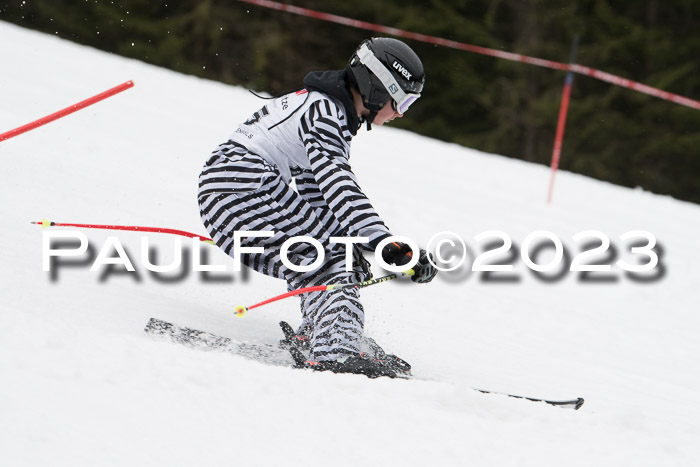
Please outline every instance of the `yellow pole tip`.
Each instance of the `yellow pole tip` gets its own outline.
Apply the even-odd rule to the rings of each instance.
[[[235,315],[239,317],[243,317],[246,313],[247,311],[247,307],[243,306],[237,306],[234,313],[235,313]]]
[[[41,226],[42,224],[42,228],[50,227],[52,222],[46,219],[42,219]]]

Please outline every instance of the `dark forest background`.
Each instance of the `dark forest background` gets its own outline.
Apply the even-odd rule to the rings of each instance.
[[[115,53],[190,74],[264,91],[274,95],[298,88],[307,70],[341,69],[361,40],[374,34],[362,30],[259,7],[233,0],[0,0],[0,19]],[[700,0],[577,0],[428,0],[356,0],[352,1],[292,0],[294,5],[449,39],[567,63],[574,35],[581,38],[576,62],[700,101]],[[422,100],[392,125],[469,147],[544,164],[550,161],[564,77],[562,72],[405,40],[422,58],[428,74]],[[630,187],[638,187],[700,204],[700,112],[577,74],[574,83],[560,168]]]

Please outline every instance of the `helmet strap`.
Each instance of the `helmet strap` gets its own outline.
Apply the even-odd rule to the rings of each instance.
[[[378,113],[377,111],[371,111],[365,119],[367,126],[367,131],[371,131],[371,125],[373,122]]]

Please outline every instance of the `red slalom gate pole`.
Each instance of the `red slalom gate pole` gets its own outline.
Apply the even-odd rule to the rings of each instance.
[[[558,169],[563,141],[570,97],[571,89],[573,81],[573,73],[570,69],[566,75],[559,115],[553,150],[551,164],[551,173],[547,200],[547,204],[551,203],[556,173]],[[578,46],[579,36],[576,36],[572,45],[570,63],[574,63]]]
[[[70,223],[62,223],[50,221],[43,219],[40,221],[30,223],[40,225],[44,228],[53,226],[62,227],[70,227],[94,229],[119,230],[126,231],[131,231],[148,232],[178,235],[190,238],[197,238],[201,241],[207,243],[215,243],[212,239],[193,233],[175,229],[156,227],[133,226],[111,225],[84,224]]]
[[[101,93],[77,103],[64,109],[30,123],[4,133],[0,134],[0,141],[3,141],[46,124],[84,108],[88,106],[112,96],[134,86],[133,81],[128,81]]]

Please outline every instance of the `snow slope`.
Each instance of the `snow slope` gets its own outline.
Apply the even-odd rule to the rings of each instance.
[[[0,458],[3,465],[305,465],[350,465],[647,466],[694,465],[700,453],[700,339],[697,234],[700,224],[700,207],[643,191],[626,189],[568,173],[559,173],[553,205],[544,204],[549,174],[546,168],[458,147],[387,127],[360,133],[353,143],[353,166],[366,192],[393,231],[424,244],[438,231],[456,232],[472,251],[467,266],[423,286],[392,282],[364,290],[368,334],[413,364],[416,380],[402,381],[316,373],[263,365],[230,355],[196,351],[150,338],[142,330],[150,316],[251,342],[276,343],[279,319],[299,323],[296,299],[285,300],[234,319],[233,306],[256,302],[285,291],[283,283],[258,275],[231,272],[231,260],[213,247],[204,246],[209,262],[230,268],[215,283],[185,269],[182,279],[166,282],[148,273],[140,263],[141,233],[83,230],[96,254],[110,235],[121,241],[138,272],[90,271],[89,256],[75,267],[59,267],[55,279],[42,269],[42,229],[28,222],[44,217],[63,222],[164,226],[203,234],[195,198],[198,172],[209,152],[262,104],[245,90],[170,72],[0,22],[0,132],[11,129],[131,79],[135,88],[41,128],[0,143],[0,305]],[[641,229],[653,233],[662,247],[657,279],[640,283],[613,266],[612,281],[586,281],[572,271],[551,282],[539,281],[518,257],[514,258],[516,282],[490,282],[468,268],[474,252],[484,247],[473,237],[494,228],[510,235],[518,248],[530,232],[547,229],[561,238],[571,256],[581,249],[572,236],[593,228],[609,236],[619,258],[636,261],[620,234]],[[586,404],[578,412],[477,392],[474,387],[548,398],[586,397]],[[148,235],[163,264],[173,255],[174,236]],[[592,261],[612,263],[600,254]]]

